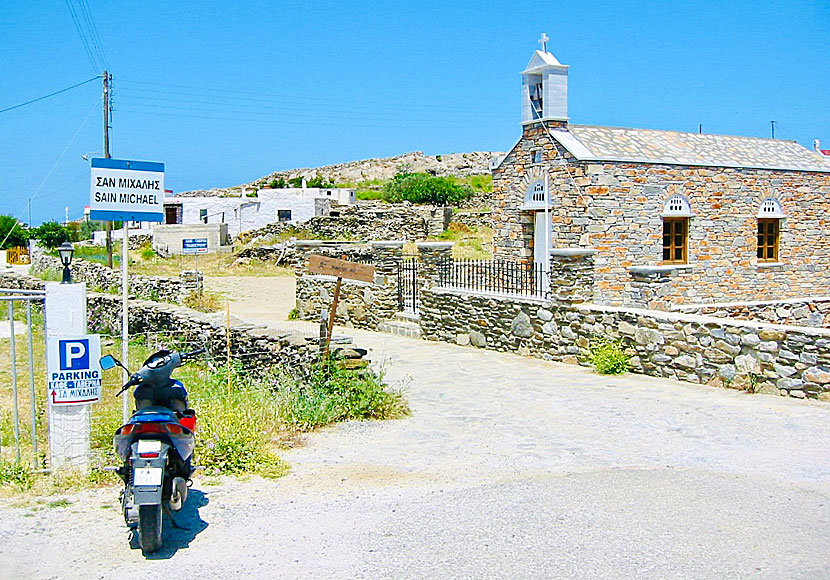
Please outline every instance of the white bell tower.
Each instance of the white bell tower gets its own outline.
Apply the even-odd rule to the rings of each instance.
[[[522,73],[522,124],[525,125],[543,120],[567,121],[568,66],[560,63],[547,49],[548,37],[544,32],[539,41],[542,50],[536,50],[528,65]]]

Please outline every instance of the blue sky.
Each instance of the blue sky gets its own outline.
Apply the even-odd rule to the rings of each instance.
[[[82,19],[84,5],[93,17],[103,54],[114,79],[113,157],[165,162],[167,187],[176,191],[236,185],[280,169],[309,167],[418,150],[433,154],[479,150],[508,150],[520,135],[520,72],[529,60],[543,30],[550,36],[549,50],[570,69],[570,116],[573,123],[694,131],[762,137],[770,136],[770,120],[776,120],[776,136],[810,146],[817,137],[830,149],[830,3],[826,0],[699,2],[600,1],[590,2],[314,2],[250,1],[243,4],[205,0],[198,2],[106,2],[99,0],[5,2],[0,10],[0,110],[100,75],[95,50],[89,58],[68,7]],[[102,151],[101,86],[98,80],[59,95],[0,115],[0,211],[27,220],[28,198],[32,198],[32,223],[62,218],[67,205],[72,219],[80,216],[89,196],[89,168],[80,155]]]

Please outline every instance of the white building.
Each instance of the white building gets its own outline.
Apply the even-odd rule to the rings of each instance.
[[[282,189],[259,189],[255,196],[229,197],[216,196],[192,197],[169,197],[165,199],[165,224],[228,224],[228,235],[234,237],[243,231],[259,228],[271,223],[280,222],[299,224],[315,216],[327,215],[332,205],[349,205],[355,203],[355,193],[354,189],[336,188],[286,188]]]

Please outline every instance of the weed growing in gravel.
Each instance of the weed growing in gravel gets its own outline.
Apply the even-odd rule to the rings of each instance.
[[[288,427],[301,431],[307,431],[333,422],[357,419],[381,419],[396,418],[409,414],[409,408],[401,393],[390,389],[384,384],[380,375],[366,369],[356,370],[345,369],[339,360],[330,359],[323,364],[318,364],[313,367],[307,381],[299,382],[285,377],[278,388],[280,416]]]
[[[591,342],[589,348],[588,362],[593,365],[598,373],[603,374],[621,374],[627,372],[629,367],[629,356],[625,353],[620,341],[612,340],[606,337],[595,337]]]
[[[6,461],[0,457],[0,486],[11,486],[19,491],[25,491],[31,488],[34,481],[34,477],[30,470],[29,466],[15,461]]]

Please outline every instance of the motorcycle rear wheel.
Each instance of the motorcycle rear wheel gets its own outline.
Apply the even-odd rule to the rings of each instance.
[[[139,544],[142,550],[147,553],[152,553],[156,551],[161,547],[162,541],[162,506],[158,504],[156,505],[143,505],[139,506],[139,513],[138,530]]]

